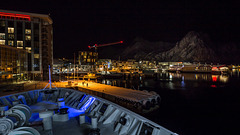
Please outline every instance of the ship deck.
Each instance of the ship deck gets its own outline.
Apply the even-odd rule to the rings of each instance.
[[[65,122],[61,122],[53,121],[52,126],[53,124],[53,127],[51,131],[45,131],[42,126],[36,125],[38,126],[32,126],[42,135],[47,135],[52,134],[61,135],[65,135],[69,134],[74,135],[85,135],[83,129],[91,129],[91,119],[88,117],[87,116],[86,123],[82,125],[79,124],[79,115],[84,114],[85,112],[66,106],[65,107],[65,108],[69,108],[68,113],[69,111],[69,120]],[[29,107],[32,109],[32,116],[29,122],[34,123],[38,123],[42,121],[41,117],[40,119],[39,116],[39,112],[47,111],[46,110],[46,109],[51,111],[55,109],[56,108],[58,108],[56,103],[49,101],[43,101]],[[100,133],[104,135],[110,134],[113,135],[117,135],[117,133],[112,131],[114,131],[114,126],[111,124],[103,125],[102,123],[98,123],[98,127],[100,130],[101,128]]]
[[[165,135],[176,135],[176,134],[157,124],[129,110],[107,100],[98,97],[94,97],[85,93],[76,90],[70,89],[64,89],[61,88],[57,89],[49,89],[43,90],[43,89],[24,92],[14,94],[0,97],[0,102],[2,106],[3,104],[2,110],[9,106],[9,110],[5,109],[7,116],[12,115],[15,119],[2,118],[1,121],[7,121],[11,123],[9,129],[3,132],[7,133],[10,131],[15,133],[19,130],[25,128],[32,127],[38,131],[42,135],[64,135],[68,134],[75,135],[85,135],[90,133],[108,135],[108,134],[115,135],[119,134],[120,135],[127,134],[132,135],[136,135],[149,134],[156,135],[160,134]],[[20,104],[26,104],[24,105],[18,105]],[[21,127],[26,126],[28,127]]]

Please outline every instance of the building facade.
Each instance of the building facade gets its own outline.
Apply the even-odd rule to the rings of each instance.
[[[79,55],[78,62],[79,60],[79,65],[94,65],[95,63],[96,61],[97,63],[98,57],[98,53],[97,52],[83,51],[79,51]]]
[[[2,82],[10,80],[25,80],[27,77],[27,51],[22,49],[15,48],[9,47],[5,45],[0,45],[0,82]]]
[[[96,63],[96,71],[98,72],[107,71],[112,69],[112,60],[110,59],[99,59]]]
[[[13,50],[19,50],[16,52],[21,52],[20,50],[23,50],[27,52],[26,61],[26,69],[28,79],[41,80],[48,80],[48,64],[52,67],[53,61],[53,40],[52,19],[47,15],[31,13],[14,11],[0,10],[0,45],[7,47]],[[2,64],[0,68],[5,68]],[[12,60],[8,59],[8,62]],[[24,73],[25,71],[20,70]],[[0,54],[3,55],[5,54]]]
[[[81,71],[86,72],[95,71],[96,65],[96,63],[98,59],[98,54],[97,52],[83,51],[79,51],[78,56],[78,68],[79,66],[78,70]]]

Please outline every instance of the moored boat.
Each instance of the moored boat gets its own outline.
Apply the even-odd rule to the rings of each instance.
[[[212,69],[212,73],[215,74],[228,74],[229,73],[229,69],[226,65],[222,65],[220,66],[213,66]]]

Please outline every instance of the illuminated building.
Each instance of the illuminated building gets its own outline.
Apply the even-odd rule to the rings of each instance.
[[[31,13],[14,11],[0,10],[0,45],[7,46],[11,50],[17,49],[26,50],[27,54],[27,58],[25,63],[27,63],[27,67],[28,79],[37,79],[42,80],[40,79],[47,80],[48,78],[48,65],[52,65],[53,61],[53,57],[52,26],[52,21],[49,15]],[[15,59],[9,59],[8,63],[12,63],[10,61]]]
[[[79,71],[84,71],[84,72],[88,71],[86,72],[90,71],[94,71],[95,66],[98,59],[98,54],[97,52],[83,51],[79,51],[78,59],[79,67]]]
[[[118,72],[123,71],[123,73],[126,69],[127,70],[132,72],[139,71],[140,67],[138,66],[140,65],[139,62],[135,61],[137,60],[128,59],[127,61],[119,61],[113,60],[111,64],[112,70],[116,71],[120,71]]]
[[[111,59],[99,59],[96,63],[96,71],[102,71],[111,70],[112,68],[112,64]]]
[[[82,65],[94,65],[95,63],[96,61],[97,63],[98,57],[98,53],[96,52],[83,51],[79,51],[79,57],[78,61],[79,59],[79,64]]]
[[[0,45],[0,80],[1,82],[6,81],[10,79],[22,79],[20,80],[26,79],[27,75],[27,51],[23,49],[20,49],[11,47],[4,45]]]

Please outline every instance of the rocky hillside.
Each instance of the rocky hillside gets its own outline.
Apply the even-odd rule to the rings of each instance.
[[[175,44],[175,47],[173,44],[164,42],[155,42],[155,43],[144,40],[137,39],[135,43],[131,46],[126,49],[122,54],[126,57],[134,58],[138,60],[141,59],[147,60],[166,61],[179,61],[200,62],[214,62],[218,61],[218,58],[214,51],[209,47],[208,46],[209,42],[208,41],[205,37],[198,33],[193,31],[191,31],[180,41]]]
[[[135,38],[134,40],[130,40],[124,45],[120,45],[108,46],[103,48],[99,48],[98,50],[100,58],[106,58],[117,59],[121,58],[121,60],[133,59],[140,60],[168,61],[176,61],[199,62],[215,63],[236,64],[240,64],[240,47],[239,43],[233,43],[227,42],[223,43],[221,42],[217,43],[217,42],[212,43],[208,35],[206,34],[202,34],[197,32],[191,31],[186,34],[180,41],[176,43],[160,42],[152,42],[145,40],[141,38]],[[126,45],[129,44],[129,46]]]
[[[208,48],[208,44],[200,34],[196,32],[192,31],[191,31],[179,42],[176,43],[175,47],[174,47],[168,51],[159,53],[159,54],[154,55],[150,54],[146,57],[150,57],[159,61],[180,61],[199,62],[211,62],[218,61],[218,58],[214,51],[209,47]]]
[[[135,38],[132,44],[123,51],[121,55],[122,57],[123,58],[128,59],[130,58],[138,60],[145,59],[147,59],[144,57],[151,53],[152,54],[158,54],[158,53],[166,51],[174,47],[174,45],[173,43],[163,42],[152,42],[145,40],[141,38]]]

